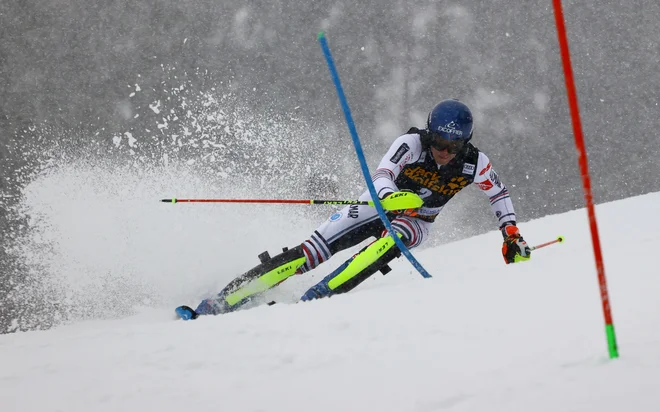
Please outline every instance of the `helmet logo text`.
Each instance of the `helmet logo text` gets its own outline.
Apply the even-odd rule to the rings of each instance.
[[[452,121],[443,126],[439,126],[436,131],[439,131],[444,132],[450,134],[454,134],[458,136],[462,136],[463,132],[462,131],[457,129],[456,126],[457,128],[456,122]]]

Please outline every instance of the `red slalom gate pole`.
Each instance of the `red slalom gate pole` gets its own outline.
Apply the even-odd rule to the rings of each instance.
[[[290,204],[314,204],[315,200],[301,200],[279,199],[186,199],[170,198],[168,199],[162,199],[159,201],[166,203],[265,203]]]
[[[207,199],[193,198],[183,199],[175,198],[160,199],[160,202],[169,203],[255,203],[278,204],[297,204],[320,205],[363,205],[374,206],[374,202],[370,200],[369,201],[351,200],[323,200],[307,199],[303,200],[287,199],[247,199],[207,198]],[[423,205],[423,201],[417,194],[410,192],[395,192],[379,202],[385,210],[402,210],[419,208]]]
[[[587,208],[593,247],[600,289],[600,293],[605,321],[607,341],[610,359],[619,357],[611,310],[611,306],[608,291],[595,211],[592,195],[587,156],[581,124],[576,90],[573,75],[569,49],[561,0],[553,0],[553,4],[559,43],[570,111],[582,180],[585,200]]]

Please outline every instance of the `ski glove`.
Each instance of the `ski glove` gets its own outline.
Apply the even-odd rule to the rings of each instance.
[[[506,264],[514,263],[529,260],[531,256],[531,250],[530,248],[520,234],[519,229],[514,225],[506,225],[500,229],[504,239],[502,247],[502,254]]]

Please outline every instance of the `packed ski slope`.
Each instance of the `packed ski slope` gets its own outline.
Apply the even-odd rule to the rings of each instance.
[[[351,293],[326,300],[302,304],[283,304],[189,322],[173,321],[171,308],[151,309],[127,319],[79,323],[46,331],[0,335],[0,404],[3,411],[170,411],[199,410],[230,411],[538,411],[660,411],[660,285],[655,254],[660,238],[660,221],[656,218],[660,195],[656,193],[597,206],[614,319],[622,358],[609,361],[586,211],[581,210],[520,224],[521,230],[531,245],[564,235],[567,242],[534,252],[532,261],[506,267],[499,253],[500,233],[492,233],[415,253],[434,278],[422,280],[403,259],[396,261],[390,274],[377,277]]]

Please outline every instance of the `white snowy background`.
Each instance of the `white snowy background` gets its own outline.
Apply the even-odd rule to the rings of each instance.
[[[660,314],[657,303],[660,289],[654,257],[660,185],[657,138],[658,104],[657,1],[564,3],[600,227],[621,359],[609,360],[590,236],[577,170],[551,4],[469,1],[458,4],[426,0],[377,2],[181,1],[37,1],[1,3],[0,84],[0,333],[0,369],[0,411],[177,411],[194,408],[249,411],[346,410],[403,411],[660,411]],[[488,154],[514,199],[523,235],[532,246],[565,235],[567,243],[536,251],[531,262],[505,266],[499,253],[501,239],[486,200],[476,188],[466,189],[446,207],[429,242],[413,252],[435,277],[423,280],[403,258],[395,262],[391,274],[374,276],[350,294],[307,304],[293,303],[308,288],[351,255],[347,250],[314,272],[291,280],[265,296],[282,304],[187,323],[172,320],[174,306],[197,303],[258,262],[257,253],[300,243],[333,209],[307,206],[168,205],[157,202],[164,197],[354,198],[364,186],[325,65],[314,37],[320,28],[327,31],[371,167],[394,138],[411,126],[423,126],[427,111],[442,97],[459,97],[471,104],[478,122],[474,143]]]
[[[179,411],[183,410],[308,411],[368,410],[379,411],[657,411],[660,407],[660,312],[657,305],[660,287],[656,265],[652,265],[660,224],[654,217],[660,203],[660,194],[654,193],[597,206],[613,312],[621,358],[609,361],[586,211],[578,210],[520,224],[520,229],[531,245],[563,235],[567,241],[534,252],[532,261],[506,266],[500,255],[501,236],[497,231],[420,251],[416,255],[434,278],[422,279],[404,259],[397,260],[388,276],[377,275],[351,293],[316,302],[274,305],[188,322],[172,320],[172,306],[144,309],[134,315],[113,320],[78,322],[49,330],[0,335],[0,397],[5,411]],[[170,284],[192,303],[196,303],[193,285],[204,284],[202,275],[182,269],[177,279],[162,279],[161,284]],[[259,224],[261,236],[251,239],[252,249],[268,245],[281,234],[276,224],[266,221]],[[314,282],[302,276],[281,287],[289,294]],[[152,222],[164,224],[166,212],[182,216],[192,210],[161,210]],[[230,225],[218,236],[244,241]],[[145,250],[124,252],[144,257],[146,268],[150,263]],[[325,266],[337,266],[343,260],[337,257]],[[197,235],[206,232],[200,219]]]

